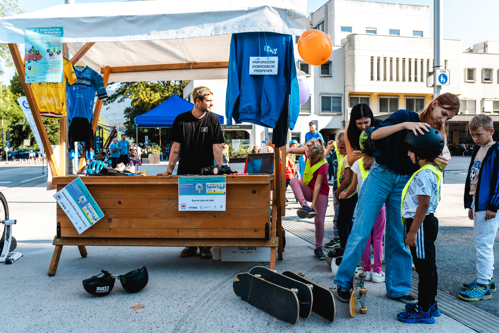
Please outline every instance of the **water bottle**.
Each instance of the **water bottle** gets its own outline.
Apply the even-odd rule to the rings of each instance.
[[[267,153],[267,146],[265,142],[266,141],[262,141],[262,143],[260,149],[260,153]]]

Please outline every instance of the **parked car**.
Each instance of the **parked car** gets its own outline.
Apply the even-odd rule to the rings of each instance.
[[[35,154],[35,156],[38,156],[38,151],[37,151],[33,149],[20,149],[9,153],[8,158],[10,159],[8,160],[21,159],[29,159],[30,157],[30,152]]]

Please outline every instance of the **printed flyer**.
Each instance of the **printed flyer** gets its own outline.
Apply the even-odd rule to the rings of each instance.
[[[63,27],[48,27],[44,28],[29,28],[25,29],[25,71],[26,83],[31,83],[50,82],[59,83],[63,82],[63,58],[62,47]]]
[[[59,205],[64,211],[75,227],[79,234],[82,233],[104,217],[104,214],[97,204],[80,178],[76,178],[76,179],[54,195],[54,197]]]
[[[212,176],[210,177],[179,177],[178,181],[179,195],[179,211],[226,211],[226,176]]]

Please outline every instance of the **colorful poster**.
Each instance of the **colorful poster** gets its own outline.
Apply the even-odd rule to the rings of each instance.
[[[22,109],[25,116],[28,122],[35,137],[37,143],[39,147],[42,154],[43,156],[44,151],[42,142],[32,114],[30,108],[29,104],[26,97],[22,96],[17,99],[17,100]]]
[[[226,176],[205,176],[203,177],[195,176],[193,177],[179,177],[178,181],[179,195],[179,211],[226,211]]]
[[[64,211],[75,227],[79,234],[83,233],[87,229],[104,217],[104,214],[97,204],[80,178],[76,178],[76,179],[54,195],[54,197],[59,205]]]
[[[25,29],[25,71],[26,83],[53,82],[63,83],[63,60],[62,47],[63,27],[48,27],[44,28],[29,28]]]

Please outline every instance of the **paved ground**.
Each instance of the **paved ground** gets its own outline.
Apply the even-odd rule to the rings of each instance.
[[[458,332],[470,332],[469,328],[445,315],[437,319],[436,325],[410,325],[397,322],[395,314],[403,308],[403,304],[386,298],[384,284],[369,284],[368,314],[350,318],[345,304],[337,302],[337,320],[332,324],[313,314],[308,320],[301,319],[296,327],[285,324],[250,306],[234,295],[231,284],[234,275],[262,263],[232,263],[204,260],[199,257],[179,259],[179,248],[159,248],[89,247],[87,258],[82,259],[74,246],[64,248],[56,277],[48,277],[47,272],[53,250],[51,243],[55,233],[55,203],[52,197],[55,191],[45,191],[44,177],[20,184],[24,180],[36,177],[36,167],[8,169],[12,166],[0,164],[0,181],[11,182],[1,189],[8,199],[12,217],[18,219],[14,232],[24,257],[12,265],[0,266],[0,279],[3,283],[2,299],[8,300],[8,306],[3,307],[4,322],[0,332],[103,332],[148,331],[196,332],[200,331],[245,332],[275,332],[279,331],[320,332],[382,331],[391,332],[449,331]],[[472,225],[461,208],[462,184],[444,184],[442,202],[437,213],[441,226],[437,246],[437,262],[440,276],[439,289],[456,295],[460,284],[474,273],[474,255],[472,237]],[[142,265],[148,268],[151,280],[145,290],[137,294],[126,294],[118,281],[111,295],[104,298],[95,298],[84,291],[80,282],[104,269],[116,274],[125,273]],[[305,272],[307,277],[326,287],[332,287],[332,275],[326,263],[312,259],[313,249],[309,243],[288,232],[284,260],[277,263],[277,271],[292,270]],[[473,303],[460,302],[470,307],[484,309],[477,318],[484,321],[499,315],[499,294],[495,294],[492,301]],[[296,221],[301,230],[313,232],[313,223],[296,218],[291,202],[286,219]],[[165,162],[160,165],[148,165],[141,167],[152,174],[165,171]],[[332,231],[332,208],[328,210],[326,232]],[[143,303],[145,308],[136,311],[129,307]]]

